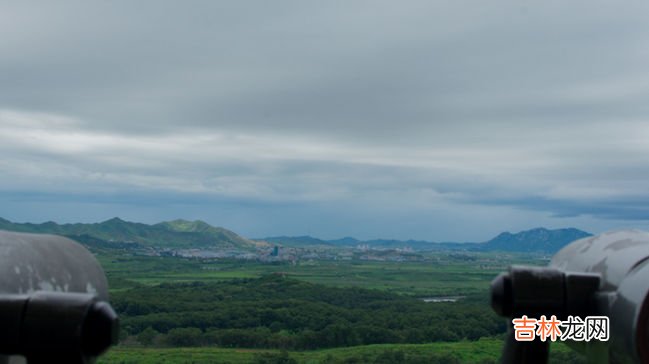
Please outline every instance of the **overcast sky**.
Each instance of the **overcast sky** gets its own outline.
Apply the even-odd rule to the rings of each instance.
[[[518,231],[539,226],[554,228],[572,226],[593,232],[630,227],[649,229],[649,1],[517,1],[155,1],[2,2],[0,6],[0,217],[19,222],[97,222],[116,216],[132,221],[152,223],[175,218],[200,219],[250,237],[308,234],[324,238],[340,237],[483,241],[504,230]]]

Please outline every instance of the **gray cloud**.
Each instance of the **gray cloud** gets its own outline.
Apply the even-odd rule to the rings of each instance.
[[[585,228],[617,226],[646,220],[647,146],[649,30],[645,17],[649,4],[596,1],[525,3],[504,0],[482,4],[460,1],[366,2],[191,2],[68,2],[35,6],[19,3],[2,6],[0,25],[0,192],[28,219],[27,206],[55,206],[74,220],[76,216],[65,204],[104,206],[107,214],[131,208],[133,218],[163,218],[167,215],[134,207],[154,198],[175,208],[168,214],[206,215],[225,220],[250,233],[277,232],[311,226],[314,234],[380,233],[390,219],[402,228],[384,233],[428,238],[473,236],[449,222],[458,221],[495,233],[498,225],[515,228],[576,223]],[[207,204],[229,206],[227,216]],[[245,216],[254,216],[257,221],[246,226]],[[11,218],[9,206],[0,212]],[[212,201],[203,205],[183,201]],[[487,224],[488,216],[501,216]]]

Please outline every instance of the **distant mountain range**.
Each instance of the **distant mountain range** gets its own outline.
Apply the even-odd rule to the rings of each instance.
[[[593,235],[589,233],[573,228],[557,229],[551,230],[543,228],[537,228],[516,233],[504,232],[492,239],[481,243],[436,242],[413,240],[395,240],[377,239],[364,241],[349,237],[333,240],[322,240],[310,236],[290,237],[271,237],[257,240],[290,247],[323,246],[342,246],[347,247],[366,246],[375,249],[404,249],[409,248],[416,251],[456,250],[491,251],[536,252],[554,253],[572,241]]]
[[[253,239],[256,241],[264,241],[272,244],[279,245],[287,247],[304,247],[308,246],[317,247],[319,246],[324,247],[335,247],[336,245],[331,241],[327,241],[316,238],[309,236],[299,236],[295,237],[283,236],[279,236],[277,237],[270,237],[262,239]],[[351,244],[347,246],[355,246],[355,244]]]
[[[115,218],[99,223],[85,224],[81,223],[71,224],[59,224],[52,222],[48,222],[40,224],[24,223],[16,223],[0,218],[0,229],[15,231],[35,233],[46,233],[66,236],[85,244],[103,247],[149,247],[182,249],[191,248],[209,248],[247,250],[254,250],[260,243],[241,237],[232,231],[219,227],[214,227],[202,221],[175,220],[152,225],[130,222]]]
[[[485,243],[484,247],[489,250],[502,250],[528,252],[532,251],[555,252],[559,250],[564,246],[571,242],[585,237],[592,236],[592,234],[573,228],[550,230],[543,228],[537,228],[513,234],[509,232],[504,232]]]
[[[309,236],[290,237],[284,236],[259,239],[246,239],[227,229],[212,226],[202,221],[174,220],[151,225],[140,223],[129,222],[116,218],[98,223],[59,224],[50,222],[40,224],[24,223],[16,223],[0,218],[0,229],[5,230],[38,233],[47,233],[67,236],[87,245],[102,247],[116,247],[125,248],[150,247],[176,249],[190,249],[188,248],[251,251],[268,244],[303,248],[314,247],[329,248],[366,246],[373,249],[411,249],[415,251],[462,250],[485,251],[536,252],[554,253],[570,242],[593,234],[572,228],[550,230],[543,228],[537,228],[516,233],[504,232],[489,241],[477,243],[436,242],[413,240],[395,240],[379,239],[363,241],[350,237],[333,240],[324,240]]]

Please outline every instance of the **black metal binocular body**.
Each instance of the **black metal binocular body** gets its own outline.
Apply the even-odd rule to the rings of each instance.
[[[591,363],[649,363],[649,233],[632,230],[608,233],[578,240],[566,246],[554,256],[548,267],[514,266],[494,279],[491,286],[492,306],[499,315],[513,319],[525,315],[529,317],[554,316],[559,320],[566,320],[569,316],[581,319],[591,317],[606,318],[611,325],[605,340],[566,340],[569,346],[585,355]],[[547,363],[550,340],[518,341],[510,324],[502,358],[503,363]]]
[[[23,356],[29,364],[46,362],[91,363],[111,345],[117,342],[119,328],[117,316],[108,302],[108,285],[103,270],[92,254],[76,242],[60,236],[20,233],[0,231],[0,363],[8,363],[13,356]]]

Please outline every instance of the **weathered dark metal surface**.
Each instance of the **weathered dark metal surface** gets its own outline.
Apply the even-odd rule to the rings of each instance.
[[[612,232],[578,240],[566,246],[555,255],[547,268],[518,266],[510,267],[509,272],[499,275],[492,283],[492,306],[498,314],[511,317],[524,314],[556,313],[558,317],[573,316],[607,316],[610,320],[609,341],[592,340],[585,342],[567,341],[568,345],[585,354],[589,363],[649,363],[649,233],[636,230]],[[525,363],[536,362],[540,355],[526,355],[533,348],[509,338],[504,348],[503,363]]]
[[[626,230],[610,232],[578,240],[566,246],[555,255],[549,265],[565,271],[600,273],[602,280],[601,290],[606,291],[615,290],[631,270],[639,263],[649,257],[649,233],[636,230]]]
[[[96,294],[100,300],[108,301],[108,285],[103,271],[100,265],[91,253],[78,243],[66,238],[52,235],[17,233],[0,230],[0,293],[25,294],[41,290],[48,291],[87,293]]]
[[[91,253],[78,243],[60,236],[0,231],[0,324],[0,363],[17,363],[26,361],[31,364],[58,362],[87,364],[95,361],[96,357],[118,341],[119,322],[117,316],[108,303],[108,284],[101,266]]]
[[[610,232],[576,241],[565,247],[553,257],[550,266],[568,271],[580,271],[596,273],[601,276],[601,284],[597,298],[597,309],[601,315],[609,316],[611,330],[609,352],[611,362],[649,362],[649,233],[637,230],[627,230]]]

